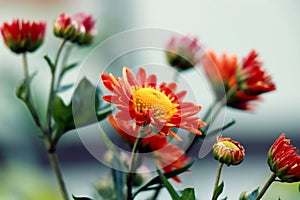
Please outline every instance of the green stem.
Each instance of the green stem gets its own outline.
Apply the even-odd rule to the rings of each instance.
[[[73,46],[74,45],[70,44],[66,47],[65,53],[62,60],[62,65],[60,66],[64,67],[62,69],[61,68],[62,72],[60,72],[58,78],[56,86],[59,87],[62,79],[65,74],[64,72],[64,68],[66,66],[68,60],[71,53],[71,51]]]
[[[60,166],[59,168],[59,163],[57,159],[56,153],[54,152],[48,152],[48,157],[52,167],[54,171],[57,178],[58,183],[60,188],[61,194],[63,195],[63,199],[65,200],[69,200],[68,194],[64,181],[61,171]]]
[[[160,184],[155,191],[152,197],[151,196],[151,200],[156,200],[161,190],[162,186],[161,184]]]
[[[47,113],[46,120],[48,128],[48,131],[50,135],[52,131],[51,123],[52,111],[54,96],[55,78],[55,74],[61,52],[63,48],[63,47],[67,41],[68,40],[62,40],[62,41],[58,49],[55,60],[54,64],[54,68],[52,73],[50,89],[49,93],[48,102]]]
[[[259,193],[255,200],[260,200],[270,186],[272,184],[276,177],[276,175],[274,172],[267,181],[262,189]]]
[[[25,78],[29,77],[28,65],[26,53],[24,53],[26,52],[22,53],[22,58],[23,66],[24,76]]]
[[[136,170],[136,162],[138,157],[138,153],[139,147],[141,143],[144,132],[148,126],[143,126],[141,127],[136,140],[133,147],[132,151],[131,158],[129,166],[129,171],[128,171],[126,183],[127,183],[127,200],[133,200],[132,192],[132,188],[133,184],[134,174]]]
[[[27,100],[25,103],[33,118],[38,128],[39,126],[42,130],[42,128],[36,109],[34,105],[34,102],[31,95],[31,87],[29,84],[28,88],[29,96],[28,102]],[[22,53],[22,59],[24,75],[25,79],[29,78],[29,73],[28,66],[27,55],[24,51],[24,53]]]
[[[215,182],[214,187],[213,193],[212,200],[216,200],[215,197],[214,192],[215,192],[217,187],[219,186],[219,182],[221,175],[222,169],[224,164],[220,162],[218,168]]]

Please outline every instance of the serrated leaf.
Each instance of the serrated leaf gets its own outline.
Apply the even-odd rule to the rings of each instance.
[[[185,188],[183,191],[181,198],[181,200],[196,200],[194,189],[195,188]]]
[[[224,182],[222,181],[220,185],[218,185],[218,186],[215,190],[213,194],[213,199],[216,200],[217,200],[217,199],[223,191],[224,186]]]
[[[91,198],[85,197],[77,197],[73,195],[72,194],[73,199],[76,200],[93,200]]]
[[[160,170],[157,170],[157,172],[164,186],[165,186],[169,193],[172,198],[172,200],[181,200],[180,196],[178,194],[171,184],[168,180]]]
[[[54,91],[56,93],[64,92],[65,91],[73,87],[75,85],[72,83],[70,84],[69,84],[61,86]]]

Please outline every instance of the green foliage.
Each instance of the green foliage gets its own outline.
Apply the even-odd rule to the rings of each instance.
[[[57,125],[57,129],[61,130],[63,132],[74,129],[77,127],[85,126],[97,122],[97,120],[101,120],[105,118],[111,111],[110,109],[106,111],[98,114],[98,110],[100,103],[100,97],[99,93],[102,93],[85,78],[81,80],[81,81],[75,91],[72,98],[72,102],[68,105],[65,104],[61,98],[56,94],[53,105],[53,118]]]
[[[36,74],[37,73],[33,73],[33,74],[29,76],[22,80],[20,84],[17,86],[16,91],[16,96],[20,99],[26,103],[28,103],[30,98],[30,86],[31,82]]]
[[[217,199],[223,191],[224,186],[224,182],[222,181],[215,190],[213,194],[213,200],[217,200]]]
[[[239,200],[255,200],[258,195],[259,191],[259,188],[256,189],[250,193],[251,192],[244,192],[240,195]]]
[[[161,189],[162,180],[161,180],[160,176],[158,176],[152,179],[147,183],[143,186],[138,189],[134,194],[135,197],[139,192],[141,192],[146,191],[154,189]],[[164,176],[168,179],[176,176],[182,173],[187,171],[194,163],[194,161],[181,168],[176,169],[170,172],[164,174]],[[150,187],[154,185],[160,185],[157,187]]]
[[[157,170],[157,172],[159,175],[164,186],[165,186],[169,193],[172,198],[172,200],[194,200],[196,199],[194,189],[192,188],[185,188],[183,191],[181,196],[179,196],[178,192],[177,192],[168,180],[160,170]]]
[[[45,59],[50,69],[52,74],[54,74],[55,69],[55,65],[54,64],[51,60],[47,54],[45,56],[44,54],[44,59]]]

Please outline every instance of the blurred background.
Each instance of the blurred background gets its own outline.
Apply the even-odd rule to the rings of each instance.
[[[0,23],[9,22],[16,18],[22,18],[26,20],[40,20],[48,22],[45,42],[39,50],[29,56],[30,72],[38,71],[33,87],[38,107],[44,113],[50,79],[49,70],[42,58],[46,53],[53,57],[60,41],[52,35],[52,25],[55,18],[64,11],[70,15],[80,12],[85,12],[94,15],[98,32],[94,45],[80,49],[75,47],[70,62],[84,60],[97,44],[115,34],[128,30],[148,27],[171,30],[175,32],[197,36],[206,47],[220,53],[225,52],[243,57],[252,49],[256,49],[264,63],[265,68],[272,76],[278,90],[274,92],[263,95],[263,101],[259,102],[254,114],[230,109],[226,109],[226,120],[236,119],[237,124],[223,133],[239,141],[246,149],[246,160],[238,167],[224,167],[222,178],[225,182],[225,193],[229,199],[237,199],[242,191],[251,191],[264,184],[270,173],[267,163],[267,151],[281,133],[285,133],[295,146],[300,148],[299,126],[300,112],[300,93],[298,92],[300,68],[300,2],[296,0],[280,1],[263,0],[239,1],[216,1],[202,0],[185,2],[163,1],[154,0],[145,2],[139,1],[65,0],[61,1],[15,0],[7,1],[1,0]],[[22,77],[21,57],[8,50],[2,41],[0,45],[0,146],[0,199],[18,200],[23,199],[59,199],[56,181],[50,168],[39,132],[24,105],[15,96],[15,89]],[[89,129],[81,129],[79,137],[76,131],[72,131],[64,136],[58,147],[58,155],[68,189],[72,194],[92,196],[94,192],[93,185],[97,179],[107,175],[110,169],[97,160],[85,147],[87,141],[92,141],[91,146],[98,145],[98,140],[84,140],[83,133]],[[191,172],[182,176],[183,184],[175,184],[176,189],[195,186],[199,200],[210,198],[218,163],[209,155],[202,159],[198,159]],[[143,51],[121,57],[113,63],[117,71],[124,65],[132,67],[154,63],[166,64],[164,57],[152,52]],[[297,190],[298,184],[288,184],[274,183],[264,199],[299,199],[300,194]],[[192,70],[182,74],[182,80],[187,81],[194,93],[199,94],[200,102],[203,106],[203,112],[212,99],[206,88],[202,92]],[[64,83],[75,82],[80,68],[65,78]],[[107,49],[107,54],[98,56],[105,58],[113,48],[120,48],[123,44],[118,44]],[[164,190],[159,199],[167,199],[168,195]],[[97,60],[90,59],[94,66],[98,66]],[[150,39],[146,36],[143,40]]]

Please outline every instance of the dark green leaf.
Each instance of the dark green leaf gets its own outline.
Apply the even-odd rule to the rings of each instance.
[[[195,193],[193,188],[185,188],[183,191],[181,198],[181,200],[196,200]]]
[[[71,104],[67,105],[65,105],[65,104],[61,98],[57,94],[54,99],[53,106],[53,117],[58,126],[65,126],[63,127],[69,126],[73,126],[72,105],[71,107]]]
[[[99,90],[97,90],[95,86],[94,86],[85,78],[83,78],[80,82],[74,93],[72,98],[74,119],[77,127],[79,127],[97,122],[97,118],[96,113],[97,111],[99,106],[100,98],[98,94]]]
[[[73,195],[72,194],[73,199],[76,200],[93,200],[91,198],[85,197],[77,197]]]
[[[166,173],[163,175],[168,179],[174,177],[188,170],[194,163],[194,161],[192,161],[192,162],[181,168],[173,170],[173,171]],[[135,194],[136,196],[139,192],[146,191],[147,191],[150,186],[157,184],[162,184],[162,182],[159,176],[156,177],[152,179],[147,183],[143,186],[138,189]]]
[[[157,172],[164,186],[165,186],[169,193],[172,198],[172,200],[181,200],[180,196],[178,194],[171,184],[168,180],[160,170],[157,170]]]
[[[300,183],[298,186],[298,190],[300,193]]]
[[[226,197],[221,200],[227,200],[229,198]]]
[[[77,63],[73,63],[64,67],[62,72],[63,74],[72,69],[76,67],[79,63],[80,62],[75,62]]]
[[[116,192],[117,196],[117,200],[123,200],[125,199],[125,195],[123,191],[124,191],[125,181],[125,174],[121,171],[115,169],[121,169],[121,164],[119,160],[114,157],[113,159],[112,166],[112,173],[114,184],[114,185]]]
[[[224,182],[222,181],[220,185],[216,188],[213,194],[213,199],[216,200],[217,200],[217,199],[223,191],[224,186]]]
[[[17,86],[16,91],[16,96],[20,99],[24,101],[25,103],[29,101],[30,93],[30,85],[32,80],[37,73],[33,73],[33,74],[29,76],[22,80],[20,84]]]
[[[70,84],[69,84],[61,86],[55,90],[55,93],[58,93],[63,92],[73,87],[75,85],[72,83]]]
[[[53,63],[47,54],[45,56],[44,54],[44,59],[45,59],[48,65],[49,66],[52,73],[54,72],[54,69],[55,67]]]

